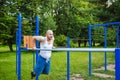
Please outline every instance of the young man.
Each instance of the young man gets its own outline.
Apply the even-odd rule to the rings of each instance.
[[[38,58],[37,63],[35,67],[33,72],[31,72],[31,78],[35,77],[37,75],[38,77],[41,73],[45,74],[49,74],[50,70],[50,63],[51,51],[40,51]],[[47,30],[46,35],[45,37],[41,36],[33,36],[33,40],[35,44],[35,40],[41,41],[40,42],[40,48],[43,49],[52,49],[53,47],[54,38],[53,31],[51,30]]]

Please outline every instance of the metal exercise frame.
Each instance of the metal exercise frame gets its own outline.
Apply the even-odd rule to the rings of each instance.
[[[109,27],[113,26],[114,28],[114,25],[117,26],[116,31],[116,46],[117,48],[120,47],[119,45],[120,43],[119,39],[120,27],[120,22],[113,22],[109,23],[103,24],[89,25],[88,28],[88,38],[89,48],[92,48],[92,30],[95,30],[96,27],[103,27],[104,29],[104,34],[103,32],[104,36],[104,48],[107,48],[107,27]],[[89,50],[89,74],[91,77],[92,73],[92,65],[91,67],[92,62],[91,59],[92,61],[91,53]],[[104,70],[107,70],[107,51],[104,51]]]
[[[61,48],[47,49],[42,49],[38,48],[34,49],[30,48],[23,48],[21,47],[22,41],[22,17],[20,13],[18,16],[18,30],[16,32],[16,72],[18,80],[21,80],[21,51],[23,50],[27,50],[25,51],[31,50],[36,51],[36,62],[38,58],[38,53],[40,50],[53,51],[66,51],[67,53],[67,74],[66,72],[67,76],[67,80],[70,80],[70,52],[72,51],[87,52],[96,52],[96,51],[102,52],[106,51],[104,52],[115,52],[115,80],[119,80],[120,78],[120,49],[118,48],[114,49],[116,48],[90,48],[92,47],[88,48],[70,48],[69,49],[70,45],[70,37],[68,37],[67,42],[67,46],[68,48]],[[36,17],[36,35],[39,35],[39,19],[40,18]],[[36,47],[38,47],[38,42],[36,42]],[[38,80],[38,76],[37,75],[36,80]],[[89,70],[91,70],[90,68]]]
[[[24,50],[21,48],[22,42],[22,36],[23,38],[22,31],[22,19],[23,21],[22,16],[20,13],[17,18],[18,18],[18,28],[16,32],[16,72],[18,80],[21,80],[21,50]],[[39,18],[37,15],[35,21],[36,19],[36,26],[35,35],[38,36],[39,34]],[[38,52],[40,51],[36,50],[36,63],[38,58]],[[36,47],[40,46],[39,45],[38,41],[36,41]],[[38,80],[38,76],[36,76],[36,80]],[[29,20],[29,19],[28,18],[28,20]]]
[[[115,52],[115,80],[119,80],[120,78],[120,48],[61,48],[47,49],[42,49],[38,48],[34,49],[30,48],[21,48],[24,50],[31,50],[35,51],[33,50],[37,51],[35,50],[40,51],[40,50],[47,51],[66,51],[67,53],[67,80],[70,80],[70,52],[73,52],[71,51],[76,52],[90,52],[88,51],[93,52],[105,52],[103,51],[110,52]]]

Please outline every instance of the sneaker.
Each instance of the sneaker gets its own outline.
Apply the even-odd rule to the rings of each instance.
[[[36,76],[35,72],[32,71],[31,74],[31,79],[32,79]]]

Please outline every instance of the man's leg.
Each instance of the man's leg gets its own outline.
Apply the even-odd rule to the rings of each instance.
[[[35,75],[39,76],[43,71],[45,67],[46,60],[44,59],[40,56],[39,55],[38,60],[33,72],[32,71],[31,76],[33,74],[32,78],[36,76],[33,75]]]
[[[42,74],[47,74],[47,80],[49,80],[49,76],[50,68],[50,61],[48,61],[45,66],[44,70],[43,70]]]
[[[42,73],[45,74],[49,74],[50,70],[50,60],[47,62],[46,63],[44,69]]]

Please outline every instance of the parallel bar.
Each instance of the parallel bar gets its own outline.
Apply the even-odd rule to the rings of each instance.
[[[29,48],[25,48],[28,50],[37,50],[50,51],[73,51],[77,52],[75,51],[82,52],[90,52],[88,51],[95,52],[105,52],[103,51],[110,52],[114,52],[115,50],[115,48],[59,48],[49,49],[45,49],[35,48],[37,49]]]

